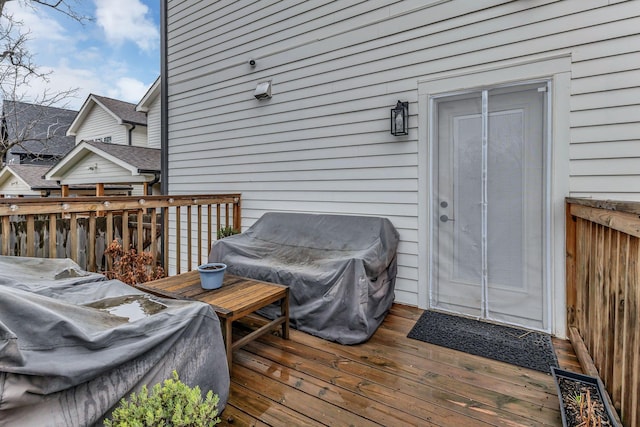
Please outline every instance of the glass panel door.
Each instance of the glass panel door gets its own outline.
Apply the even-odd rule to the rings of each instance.
[[[535,84],[481,91],[475,93],[438,98],[434,101],[435,119],[434,167],[436,171],[434,189],[434,277],[430,302],[433,307],[479,317],[493,319],[539,329],[547,329],[546,325],[545,234],[547,217],[545,184],[546,84]]]

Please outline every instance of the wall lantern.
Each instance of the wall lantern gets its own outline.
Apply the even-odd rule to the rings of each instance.
[[[408,102],[404,102],[398,101],[396,107],[391,109],[391,134],[395,136],[408,135]]]

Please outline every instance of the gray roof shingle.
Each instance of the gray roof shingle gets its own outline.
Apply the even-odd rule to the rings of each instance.
[[[2,121],[7,133],[7,142],[24,141],[19,145],[13,146],[11,152],[17,154],[27,154],[44,155],[62,157],[75,146],[75,138],[71,136],[66,136],[66,132],[76,115],[76,111],[34,104],[3,100]]]
[[[127,123],[147,126],[147,117],[144,112],[136,111],[136,104],[131,103],[93,94],[92,96],[101,103],[124,122]]]
[[[26,182],[33,190],[46,189],[56,189],[60,186],[54,181],[47,180],[42,178],[51,166],[47,165],[15,164],[13,165],[7,165],[6,167],[13,171],[15,175],[16,175]]]
[[[155,171],[160,172],[161,168],[161,150],[154,148],[132,146],[93,141],[85,141],[86,143],[103,151],[133,166],[141,171]]]

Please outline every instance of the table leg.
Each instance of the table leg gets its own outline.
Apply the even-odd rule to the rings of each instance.
[[[224,334],[224,338],[226,351],[226,358],[227,356],[229,374],[231,375],[232,367],[232,324],[233,322],[229,319],[223,319]]]
[[[289,327],[290,329],[289,322],[289,289],[287,289],[285,296],[281,301],[281,313],[285,318],[284,322],[282,325],[282,329],[283,339],[289,339]]]

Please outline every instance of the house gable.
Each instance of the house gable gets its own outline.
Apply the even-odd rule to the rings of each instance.
[[[61,184],[70,185],[75,185],[100,182],[113,184],[118,183],[135,183],[144,182],[145,178],[143,175],[133,174],[131,169],[125,167],[117,162],[107,159],[103,155],[93,152],[86,151],[82,157],[78,159],[74,166],[68,173],[64,175],[60,181]]]
[[[50,167],[46,165],[20,164],[14,165],[6,165],[0,172],[0,195],[7,196],[41,196],[53,191],[54,192],[59,190],[59,186],[55,182],[44,179],[43,176]]]
[[[40,191],[33,191],[25,181],[11,171],[8,167],[4,167],[0,173],[0,194],[6,196],[33,195],[40,195]]]
[[[160,156],[159,150],[142,147],[123,146],[119,145],[92,141],[83,141],[78,145],[63,159],[46,173],[46,179],[58,181],[62,184],[127,183],[149,182],[156,180],[160,172]]]
[[[119,123],[116,117],[97,103],[91,103],[83,113],[81,121],[77,122],[71,131],[76,138],[76,143],[85,140],[98,140],[122,145],[127,144],[127,129]]]
[[[145,114],[136,110],[136,105],[122,101],[91,94],[86,100],[69,129],[67,133],[76,137],[76,142],[92,140],[124,145],[147,146],[147,122]]]

